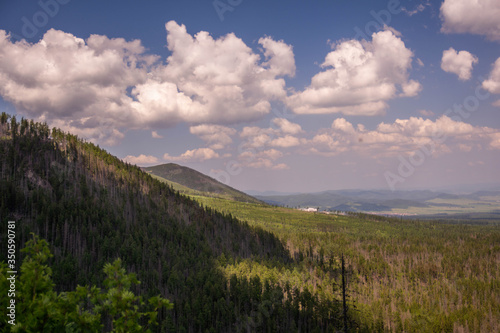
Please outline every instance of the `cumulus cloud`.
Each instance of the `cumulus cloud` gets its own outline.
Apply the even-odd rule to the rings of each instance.
[[[482,35],[491,40],[500,41],[500,2],[497,0],[478,0],[474,1],[466,0],[445,0],[442,4],[440,10],[440,15],[443,25],[440,31],[447,33],[468,33]]]
[[[304,91],[293,93],[287,100],[287,104],[295,113],[306,114],[342,113],[348,115],[374,115],[383,114],[387,106],[387,101],[399,96],[415,96],[421,89],[421,85],[416,81],[410,80],[408,72],[411,67],[413,52],[405,46],[404,42],[390,30],[386,30],[372,34],[372,42],[352,40],[344,41],[334,46],[335,49],[326,56],[325,60],[321,65],[325,70],[317,74],[312,78],[311,83]]]
[[[242,139],[247,140],[243,143],[245,147],[257,148],[268,147],[276,147],[287,148],[297,146],[300,144],[300,139],[296,136],[304,133],[304,132],[299,124],[293,123],[284,118],[274,118],[271,122],[272,127],[264,128],[252,126],[254,127],[247,126],[243,128],[239,135]]]
[[[478,63],[478,58],[469,52],[467,51],[461,51],[457,52],[454,48],[450,48],[450,49],[443,51],[442,59],[441,64],[441,69],[447,72],[456,74],[460,80],[465,81],[470,79],[473,65]]]
[[[490,74],[488,79],[482,82],[482,87],[491,93],[498,94],[500,94],[500,58],[498,58],[495,62],[493,66],[493,68]],[[498,104],[498,100],[497,103],[495,104]]]
[[[151,133],[153,138],[158,139],[162,139],[163,137],[163,136],[159,134],[155,131],[151,131],[153,132]]]
[[[300,125],[295,123],[293,123],[288,120],[284,118],[276,118],[271,121],[284,133],[289,134],[296,134],[303,133],[303,131]]]
[[[167,58],[167,65],[156,72],[160,80],[174,84],[187,100],[183,101],[187,107],[181,107],[173,112],[176,117],[189,122],[234,123],[257,119],[270,112],[270,100],[283,98],[286,94],[284,79],[278,76],[294,75],[295,69],[293,54],[290,46],[281,41],[275,41],[268,37],[259,39],[259,43],[263,49],[264,59],[258,54],[253,52],[242,40],[231,33],[216,39],[212,38],[208,32],[202,31],[193,36],[188,33],[185,26],[172,21],[166,23],[168,49],[173,53]],[[175,105],[175,100],[169,104]]]
[[[209,144],[209,148],[214,149],[222,149],[233,142],[231,136],[235,135],[237,131],[232,128],[220,125],[201,124],[203,125],[191,126],[190,129],[190,133],[198,136],[207,143]]]
[[[271,141],[270,144],[272,146],[286,148],[290,147],[297,146],[301,143],[299,139],[295,137],[290,135],[285,135],[287,136],[277,138]]]
[[[276,148],[286,149],[300,146],[307,140],[297,136],[305,134],[300,125],[293,123],[286,119],[282,118],[276,118],[271,121],[271,127],[265,128],[250,126],[244,127],[239,134],[240,137],[243,141],[239,148],[242,150],[238,158],[242,164],[253,168],[282,169],[287,169],[288,165],[281,163],[274,162],[285,154]]]
[[[47,31],[39,43],[13,42],[4,30],[0,30],[0,96],[13,104],[19,113],[34,119],[46,120],[51,126],[57,119],[64,129],[77,128],[81,133],[92,134],[88,139],[107,142],[111,139],[88,130],[92,128],[111,135],[115,132],[121,133],[125,129],[147,129],[156,130],[169,127],[183,121],[193,125],[207,123],[235,123],[257,119],[270,112],[270,101],[284,99],[286,95],[284,76],[294,76],[295,64],[292,47],[281,41],[275,41],[269,36],[258,40],[262,53],[256,53],[233,33],[214,39],[207,32],[201,31],[193,36],[188,33],[185,26],[170,20],[166,25],[168,49],[172,52],[164,64],[157,56],[147,55],[139,40],[127,41],[121,38],[112,39],[94,34],[85,40],[68,33],[52,29]]]
[[[450,152],[452,148],[463,151],[469,151],[474,147],[484,145],[492,149],[500,148],[499,131],[495,129],[486,127],[476,127],[466,123],[454,120],[446,116],[442,116],[434,121],[417,117],[411,117],[407,119],[398,119],[391,123],[380,123],[375,130],[368,130],[363,126],[354,126],[343,118],[336,119],[332,124],[331,129],[324,129],[316,134],[306,145],[309,152],[326,156],[330,156],[349,151],[356,151],[360,153],[368,153],[372,155],[388,156],[403,153],[408,154],[424,146],[434,155],[446,152]]]
[[[128,88],[146,80],[146,68],[155,61],[155,57],[144,55],[144,49],[139,40],[128,42],[121,38],[111,39],[104,36],[92,35],[85,41],[70,34],[50,29],[37,44],[30,44],[23,40],[13,43],[5,32],[0,30],[0,95],[15,106],[18,112],[31,118],[48,121],[51,125],[57,119],[64,129],[77,128],[84,133],[90,133],[91,128],[100,128],[102,132],[111,134],[125,126],[133,125],[137,121],[130,109],[131,98],[127,93]],[[93,139],[104,139],[93,135]]]
[[[159,163],[159,159],[157,157],[149,155],[139,154],[141,155],[137,156],[127,155],[123,160],[131,164],[140,165],[151,165]]]
[[[282,163],[275,163],[275,161],[283,156],[283,153],[275,149],[270,149],[266,150],[260,151],[251,150],[247,150],[240,154],[239,159],[241,164],[248,167],[255,168],[263,168],[275,170],[281,170],[290,168],[286,164]]]
[[[493,149],[500,149],[500,132],[499,134],[498,132],[491,135],[492,139],[492,141],[490,143],[489,147]]]
[[[211,148],[196,148],[198,149],[188,150],[179,156],[172,156],[166,153],[162,156],[165,161],[170,161],[193,162],[201,162],[212,159],[220,158],[221,156]]]
[[[42,116],[37,119],[42,122],[46,122],[51,124],[51,126],[59,128],[65,132],[69,132],[81,138],[90,138],[108,146],[113,146],[119,144],[121,140],[126,136],[111,124],[109,126],[103,125],[101,126],[92,119],[88,118],[71,120],[53,119],[52,120],[48,119],[44,116]]]

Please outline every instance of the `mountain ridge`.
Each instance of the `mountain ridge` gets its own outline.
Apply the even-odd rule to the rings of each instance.
[[[461,208],[465,209],[469,206],[474,204],[482,207],[479,211],[489,210],[487,206],[491,206],[491,212],[499,208],[500,191],[479,191],[461,195],[429,190],[412,190],[404,191],[348,189],[350,190],[334,190],[317,192],[286,195],[258,195],[255,197],[269,204],[292,207],[318,207],[325,210],[333,210],[363,212],[390,212],[397,209],[400,214],[402,209],[415,209],[422,208],[437,209],[438,207]]]
[[[224,263],[252,259],[255,263],[266,260],[284,265],[294,265],[294,260],[281,241],[272,233],[240,221],[229,214],[221,213],[173,190],[170,186],[153,178],[138,167],[123,161],[95,145],[56,128],[50,130],[46,123],[37,123],[23,119],[19,122],[3,113],[0,121],[0,221],[16,221],[16,248],[23,248],[31,232],[49,242],[53,256],[50,261],[56,292],[74,290],[78,284],[102,286],[104,278],[102,268],[105,263],[121,257],[128,272],[136,274],[141,283],[137,288],[137,294],[148,297],[160,294],[174,303],[173,310],[158,314],[161,331],[203,332],[207,331],[226,332],[243,331],[243,327],[273,327],[273,331],[286,332],[293,330],[287,318],[300,315],[302,327],[332,325],[329,317],[318,318],[312,315],[312,307],[324,306],[330,311],[338,311],[331,303],[318,301],[311,304],[308,310],[289,307],[274,295],[281,295],[297,303],[307,292],[288,290],[277,284],[264,284],[264,280],[253,278],[251,285],[247,277],[225,276],[220,268]],[[256,307],[268,306],[278,310],[257,323],[258,314],[251,308],[238,305],[250,303]],[[1,258],[7,258],[7,233],[1,232],[0,237]],[[0,315],[7,317],[6,297],[0,297]],[[0,276],[5,276],[7,265],[0,261]],[[4,331],[5,323],[0,323],[0,331]],[[26,256],[19,253],[19,263]],[[261,294],[265,286],[267,294]],[[253,320],[256,324],[249,323],[249,318]]]
[[[260,204],[265,204],[260,200],[256,199],[256,198],[245,193],[220,182],[211,177],[191,168],[173,163],[167,163],[148,167],[144,167],[141,169],[150,174],[165,180],[182,193],[189,195],[215,196],[234,200],[244,202]]]

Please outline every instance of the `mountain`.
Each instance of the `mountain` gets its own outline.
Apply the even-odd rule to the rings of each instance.
[[[481,191],[468,194],[455,194],[425,190],[398,191],[380,190],[336,190],[314,193],[307,193],[288,195],[260,195],[255,197],[270,204],[292,207],[319,207],[320,209],[344,211],[394,213],[403,213],[408,210],[415,214],[460,213],[483,212],[491,212],[500,209],[500,191]]]
[[[160,180],[165,180],[176,189],[185,194],[214,196],[243,202],[263,204],[263,202],[249,195],[237,190],[193,169],[173,163],[169,163],[150,167],[144,167],[143,170],[152,175],[159,177]]]
[[[4,113],[0,116],[0,221],[15,221],[15,237],[16,249],[21,249],[33,232],[48,241],[53,256],[49,262],[57,291],[75,290],[76,285],[103,285],[104,276],[102,269],[106,263],[120,257],[126,270],[136,274],[141,283],[133,292],[148,297],[159,294],[175,303],[173,310],[158,313],[159,331],[194,332],[224,332],[245,331],[265,327],[274,332],[286,332],[309,329],[319,331],[319,327],[328,327],[341,322],[339,309],[330,301],[319,300],[305,304],[302,299],[311,299],[308,288],[301,290],[299,285],[293,285],[287,289],[274,281],[256,276],[225,276],[221,268],[230,263],[236,264],[244,260],[250,260],[254,263],[294,269],[295,262],[279,239],[273,234],[206,207],[174,190],[137,167],[126,163],[97,146],[55,128],[51,130],[47,125],[23,119],[19,122]],[[3,231],[0,235],[0,257],[7,258],[7,233]],[[8,297],[0,297],[0,315],[6,317]],[[0,261],[0,276],[5,276],[7,266]],[[25,255],[19,251],[16,263],[21,262]],[[0,325],[1,332],[6,330],[4,320]],[[316,315],[316,311],[329,314],[324,316]],[[7,280],[2,277],[1,290]],[[21,310],[24,304],[15,304]]]

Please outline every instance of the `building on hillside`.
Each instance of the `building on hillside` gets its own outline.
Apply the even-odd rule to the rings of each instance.
[[[308,212],[317,212],[318,210],[318,208],[315,208],[310,207],[306,208],[301,208],[300,210]]]

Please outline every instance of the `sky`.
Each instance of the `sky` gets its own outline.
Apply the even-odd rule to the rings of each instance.
[[[94,143],[130,163],[145,166],[173,162],[193,168],[235,188],[246,191],[314,192],[338,189],[433,189],[475,184],[499,184],[500,157],[500,2],[496,0],[452,0],[430,1],[407,0],[369,1],[328,0],[316,1],[206,0],[202,1],[60,0],[0,1],[0,112],[46,122]]]

